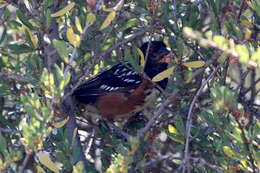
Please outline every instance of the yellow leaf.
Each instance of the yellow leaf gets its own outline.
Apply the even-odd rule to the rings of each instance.
[[[224,146],[223,149],[223,151],[227,156],[232,157],[235,155],[231,148],[228,146]]]
[[[84,171],[84,165],[83,161],[79,161],[78,163],[77,161],[77,164],[73,166],[73,173],[85,172]]]
[[[75,6],[75,3],[73,2],[67,5],[67,6],[60,10],[52,14],[51,13],[51,17],[58,17],[62,16],[69,11]]]
[[[45,171],[41,166],[37,165],[36,167],[37,173],[47,173]]]
[[[140,64],[143,69],[145,65],[145,58],[143,52],[138,48],[137,47],[137,51],[140,57]]]
[[[111,12],[115,10],[112,8],[106,8],[105,6],[101,9],[105,12]]]
[[[50,157],[49,153],[45,152],[42,152],[38,154],[38,157],[41,164],[42,164],[51,170],[56,173],[59,173],[59,168],[50,158]]]
[[[253,24],[248,21],[249,20],[245,19],[241,21],[241,24],[245,27],[253,27]]]
[[[115,19],[116,15],[116,10],[115,12],[114,10],[109,13],[109,14],[100,28],[100,30],[101,30],[109,26],[114,19]]]
[[[169,124],[168,127],[168,131],[173,134],[179,134],[177,130],[173,125]]]
[[[30,39],[33,45],[33,48],[37,48],[38,46],[38,39],[34,36],[33,36],[32,32],[28,29],[27,29]]]
[[[73,27],[69,27],[67,30],[67,33],[66,34],[69,41],[73,46],[78,47],[79,47],[80,43],[80,36],[74,33],[73,29],[71,28]]]
[[[185,66],[187,67],[196,68],[198,68],[202,67],[206,64],[205,63],[204,61],[192,61],[190,62],[185,62],[181,64]]]
[[[249,59],[249,52],[246,46],[244,45],[236,45],[235,49],[240,58],[239,57],[240,62],[244,63],[248,63]]]
[[[53,125],[55,128],[61,128],[62,127],[68,122],[69,118],[68,116],[67,118],[63,120],[58,122],[54,122]]]
[[[7,3],[0,1],[0,8],[3,8],[8,5]]]
[[[78,31],[82,34],[83,32],[82,26],[81,26],[79,18],[76,16],[75,19],[75,24]]]
[[[244,32],[244,40],[246,40],[250,39],[252,32],[250,29],[246,28]]]
[[[240,160],[240,164],[241,163],[243,167],[247,169],[248,167],[246,159],[242,160]]]
[[[87,14],[86,20],[89,24],[93,24],[95,22],[96,18],[95,14],[94,14],[91,12]]]
[[[164,79],[169,77],[173,72],[175,68],[175,66],[173,66],[164,71],[158,74],[154,77],[153,77],[152,81],[154,82],[158,82]]]
[[[181,137],[173,136],[169,136],[171,140],[172,140],[179,143],[184,144],[184,140],[182,139],[179,138]]]

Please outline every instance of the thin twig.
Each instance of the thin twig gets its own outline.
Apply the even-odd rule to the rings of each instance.
[[[85,155],[87,156],[90,150],[93,143],[94,139],[95,130],[93,128],[90,136],[89,141],[87,145],[87,147],[85,151]]]
[[[159,156],[158,158],[151,160],[145,163],[144,164],[139,166],[140,167],[137,167],[142,169],[152,165],[154,165],[165,160],[170,159],[179,159],[180,161],[181,157],[176,157],[172,155],[174,154],[169,154],[167,155]]]
[[[237,122],[241,131],[241,135],[243,140],[244,145],[248,153],[250,164],[251,162],[253,173],[256,173],[258,168],[255,165],[255,161],[252,153],[250,147],[251,149],[250,144],[251,142],[249,141],[247,137],[244,129],[243,126],[238,119],[239,118],[236,118],[236,122]]]
[[[164,113],[167,106],[171,103],[173,99],[177,94],[180,91],[177,89],[175,89],[168,97],[160,106],[155,112],[154,114],[148,122],[145,127],[138,132],[138,136],[141,137],[143,137],[145,134],[150,128],[162,113]]]
[[[65,70],[64,71],[64,76],[66,76],[68,72],[71,68],[72,67],[72,63],[77,54],[77,47],[74,47],[73,52],[72,50],[72,54],[69,60],[68,65],[67,65]],[[83,32],[84,33],[80,35],[80,40],[81,40],[85,37],[85,33],[86,35],[88,28],[93,24],[91,24],[87,22],[85,25]]]
[[[1,72],[0,73],[0,77],[5,77],[9,79],[21,82],[27,83],[31,81],[29,78],[22,76],[14,74],[7,73]]]
[[[98,55],[92,57],[91,59],[95,60],[94,61],[91,66],[87,66],[84,70],[83,69],[84,73],[83,75],[79,75],[81,76],[76,84],[71,90],[71,91],[64,95],[63,100],[64,100],[75,91],[76,88],[82,83],[86,76],[88,76],[91,70],[95,65],[96,64],[106,55],[110,53],[115,49],[131,41],[137,37],[142,35],[146,32],[151,30],[152,28],[153,27],[148,27],[134,34],[130,37],[119,42],[108,49],[104,51]],[[85,63],[87,62],[82,62]]]
[[[193,7],[197,6],[203,3],[205,3],[203,2],[207,0],[196,0],[198,1],[194,1],[191,5]]]
[[[256,96],[256,85],[254,85],[255,83],[256,74],[256,70],[254,69],[252,69],[251,76],[251,88],[250,86],[251,90],[250,103],[253,104],[255,100]]]
[[[186,130],[185,145],[184,156],[183,163],[184,163],[183,167],[182,172],[185,173],[186,169],[186,167],[185,165],[188,165],[189,167],[189,140],[190,134],[192,123],[192,114],[195,103],[197,100],[201,92],[206,85],[213,77],[217,71],[218,68],[215,68],[214,70],[206,80],[202,82],[201,86],[200,87],[197,91],[193,99],[189,108],[186,124]]]
[[[123,130],[112,123],[108,121],[106,121],[109,127],[114,130],[119,134],[120,134],[127,139],[129,139],[130,135],[124,131]]]
[[[24,173],[24,171],[32,155],[32,153],[27,153],[25,159],[24,159],[22,164],[20,168],[19,169],[18,173]]]
[[[20,131],[6,128],[0,128],[0,132],[9,133],[20,133]]]
[[[77,54],[77,47],[73,47],[75,48],[73,49],[71,58],[69,60],[68,65],[67,65],[65,70],[64,71],[64,76],[66,76],[67,72],[71,69],[72,65],[72,63]],[[84,36],[85,38],[85,34],[86,34],[88,29],[92,24],[86,21],[86,22],[83,32],[80,36],[80,40],[83,40]],[[102,4],[103,4],[103,0],[100,0],[96,2],[96,6],[94,12],[96,12],[100,9]]]
[[[69,119],[66,125],[66,127],[68,130],[68,137],[70,144],[74,147],[78,148],[80,153],[78,159],[75,160],[75,163],[80,160],[84,162],[85,168],[89,167],[91,165],[90,162],[88,162],[85,156],[81,145],[79,136],[76,123],[75,106],[73,102],[73,101],[72,97],[68,97],[63,103],[65,107],[64,110],[70,118]]]
[[[24,4],[19,3],[19,4],[14,2],[13,0],[5,0],[7,3],[17,8],[18,9],[19,9],[28,16],[32,16],[32,13],[28,10]]]
[[[250,87],[244,91],[243,90],[242,95],[246,95],[251,89],[252,91],[252,87],[255,87],[257,84],[258,83],[260,82],[260,78],[258,79],[252,83]]]
[[[218,173],[224,173],[224,171],[219,167],[215,165],[208,163],[205,159],[201,158],[196,158],[192,157],[191,159],[193,162],[197,162],[199,166],[201,166],[203,168],[206,166],[215,171]]]

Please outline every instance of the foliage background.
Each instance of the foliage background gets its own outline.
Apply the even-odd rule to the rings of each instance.
[[[260,84],[260,50],[259,46],[260,4],[259,0],[151,0],[126,1],[84,0],[0,0],[0,142],[0,172],[148,172],[259,172],[260,160],[259,146]],[[101,120],[94,119],[84,114],[74,103],[70,95],[81,82],[123,60],[129,61],[136,70],[141,70],[137,48],[144,42],[150,40],[163,40],[172,51],[175,57],[173,65],[175,69],[171,75],[168,87],[147,114],[148,122],[133,121],[123,131]],[[205,63],[203,67],[197,61]],[[118,127],[123,127],[122,123],[118,123]]]

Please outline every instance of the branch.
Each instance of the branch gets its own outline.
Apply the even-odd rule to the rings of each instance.
[[[106,121],[106,122],[111,129],[115,130],[118,134],[122,135],[125,139],[129,139],[130,135],[124,131],[120,128],[115,125],[109,121]]]
[[[174,157],[174,154],[167,154],[169,155],[164,155],[157,158],[149,161],[140,166],[137,167],[142,169],[152,165],[154,165],[165,160],[170,159],[179,159],[180,161],[181,157]]]
[[[5,77],[9,79],[21,82],[27,83],[31,81],[29,78],[14,74],[7,73],[1,72],[0,73],[0,77]]]
[[[170,160],[175,159],[181,160],[180,159],[182,158],[180,157],[176,157],[175,154],[167,154],[169,155],[164,155],[157,158],[149,161],[140,166],[137,167],[142,169],[147,167],[150,166],[154,165],[165,160],[172,159]],[[202,158],[197,158],[193,157],[190,159],[194,162],[196,162],[200,165],[198,166],[205,168],[205,166],[206,166],[218,173],[223,173],[225,172],[221,168],[217,166],[207,162],[206,160]]]
[[[75,106],[73,102],[73,98],[70,96],[71,97],[67,97],[67,98],[63,103],[64,106],[63,111],[65,113],[69,116],[69,119],[66,125],[66,127],[68,130],[68,139],[72,147],[74,147],[78,148],[80,153],[78,159],[76,159],[74,164],[78,161],[80,160],[84,162],[85,168],[89,167],[91,165],[90,162],[88,162],[85,156],[81,145],[80,140],[76,123]]]
[[[218,68],[215,68],[214,70],[206,80],[202,82],[201,86],[200,87],[197,91],[193,99],[189,108],[187,119],[186,126],[186,133],[185,142],[186,140],[185,147],[184,156],[183,163],[184,163],[182,172],[185,173],[186,170],[186,166],[185,165],[189,164],[189,159],[190,161],[189,154],[189,140],[190,134],[192,123],[192,114],[195,103],[197,100],[201,92],[208,82],[212,79],[214,75],[217,71]]]
[[[28,10],[24,4],[18,3],[13,2],[13,0],[5,0],[7,3],[13,6],[22,11],[22,12],[28,16],[32,16],[32,13]]]
[[[18,173],[24,173],[24,171],[26,167],[29,162],[30,159],[32,155],[32,153],[27,153],[25,159],[24,159],[22,164],[20,168],[19,169]]]

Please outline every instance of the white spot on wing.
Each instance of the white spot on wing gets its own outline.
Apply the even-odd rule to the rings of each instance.
[[[132,74],[132,71],[129,71],[126,75],[128,76]]]
[[[120,70],[121,69],[117,69],[114,73],[116,76]]]
[[[100,88],[102,89],[104,89],[108,86],[104,85],[101,85]]]
[[[123,68],[122,72],[124,72],[128,70],[127,68]]]

